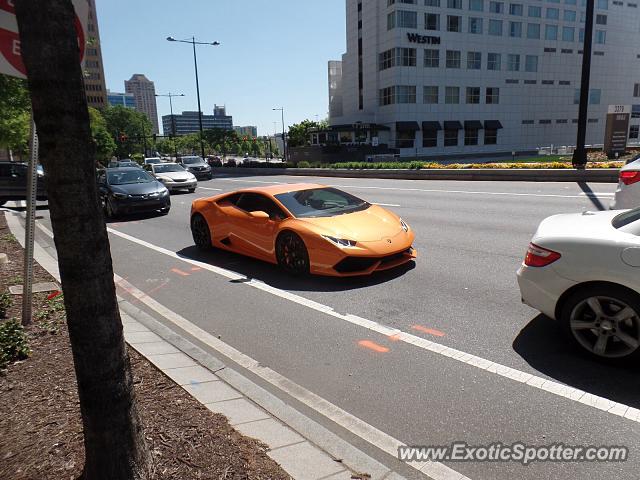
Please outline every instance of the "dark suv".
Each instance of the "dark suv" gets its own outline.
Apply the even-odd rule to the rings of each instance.
[[[8,201],[21,200],[26,200],[27,196],[28,168],[28,164],[24,163],[10,162],[5,161],[0,163],[0,206]],[[44,179],[44,174],[40,166],[38,166],[38,174],[37,193],[36,198],[39,200],[47,200],[46,187]]]
[[[212,169],[201,157],[197,156],[185,156],[181,158],[179,163],[188,171],[194,175],[198,180],[211,180],[213,177]]]

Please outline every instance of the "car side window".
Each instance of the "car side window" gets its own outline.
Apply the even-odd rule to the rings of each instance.
[[[12,165],[11,174],[12,176],[17,177],[26,177],[26,170],[27,170],[26,166],[22,165]]]
[[[272,220],[281,220],[287,217],[285,214],[272,200],[262,195],[253,193],[244,193],[239,199],[235,206],[247,212],[262,211],[266,212]]]

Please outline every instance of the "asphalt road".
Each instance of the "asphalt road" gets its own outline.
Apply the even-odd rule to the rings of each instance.
[[[440,344],[534,376],[553,381],[629,406],[640,408],[640,386],[636,369],[603,365],[589,360],[568,345],[555,323],[521,304],[515,276],[531,236],[542,219],[553,214],[606,208],[616,186],[609,184],[417,181],[326,179],[324,183],[340,187],[371,202],[383,204],[400,214],[414,229],[419,257],[414,265],[364,279],[290,278],[271,265],[216,250],[203,254],[194,249],[189,229],[189,209],[193,199],[246,187],[273,183],[324,182],[319,178],[265,177],[227,177],[201,183],[195,194],[173,194],[171,213],[165,217],[143,216],[110,223],[112,251],[116,273],[166,307],[245,354],[384,433],[410,445],[446,445],[459,440],[475,445],[523,443],[533,445],[626,445],[632,454],[626,463],[537,463],[526,467],[515,463],[443,463],[473,480],[586,478],[593,479],[637,479],[640,468],[640,432],[639,423],[437,353]],[[392,459],[349,433],[349,427],[337,425],[300,404],[303,410],[388,464]],[[427,347],[378,333],[369,320],[436,343]],[[214,267],[238,273],[274,288],[252,288],[248,280],[231,280]],[[261,382],[289,403],[298,406],[297,401]],[[198,268],[182,259],[199,260],[211,268]],[[48,226],[47,210],[41,210],[43,224]],[[51,242],[39,231],[38,241]]]

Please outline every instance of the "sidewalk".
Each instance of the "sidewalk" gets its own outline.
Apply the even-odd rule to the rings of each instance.
[[[242,375],[196,345],[198,339],[172,329],[126,300],[118,296],[126,342],[210,411],[225,415],[232,426],[242,434],[261,441],[268,447],[267,454],[296,480],[355,479],[397,480],[403,477],[357,448]],[[34,255],[37,262],[55,278],[60,280],[54,248],[36,242]],[[6,212],[7,223],[15,237],[23,244],[24,232],[19,215]],[[118,285],[135,295],[137,289],[116,276]],[[427,478],[424,474],[413,471],[410,477]],[[40,225],[40,229],[51,238],[51,232]]]

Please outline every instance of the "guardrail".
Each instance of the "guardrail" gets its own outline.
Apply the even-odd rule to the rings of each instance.
[[[306,168],[222,168],[213,168],[215,174],[224,174],[236,176],[268,176],[275,175],[362,178],[426,180],[495,181],[558,182],[581,182],[618,183],[619,169],[589,169],[585,170],[565,169],[424,169],[418,170],[396,169],[376,169],[366,170]]]

